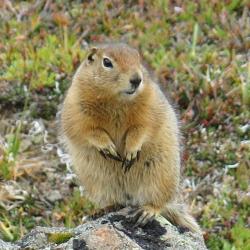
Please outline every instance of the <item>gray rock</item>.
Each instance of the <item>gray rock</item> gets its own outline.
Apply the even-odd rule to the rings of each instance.
[[[4,241],[0,239],[0,250],[16,250],[21,249],[19,247],[13,244],[6,242],[4,242]]]
[[[95,220],[87,222],[73,229],[59,228],[54,227],[50,228],[42,227],[37,227],[20,240],[12,244],[4,242],[0,240],[0,250],[33,249],[54,250],[107,250],[111,249],[124,250],[128,250],[132,249],[137,250],[144,249],[148,250],[157,249],[162,250],[166,249],[185,250],[203,250],[207,249],[204,243],[203,236],[189,232],[182,232],[172,225],[164,218],[160,216],[155,219],[154,221],[142,228],[133,228],[133,224],[126,219],[124,210],[120,210],[120,211],[107,214]]]
[[[48,200],[53,203],[54,202],[59,200],[63,200],[61,199],[63,198],[61,194],[58,190],[54,190],[50,192],[47,197]]]

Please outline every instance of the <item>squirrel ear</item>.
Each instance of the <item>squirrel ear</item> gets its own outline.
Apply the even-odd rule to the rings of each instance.
[[[96,47],[92,47],[90,50],[90,52],[88,54],[87,58],[89,63],[90,63],[94,62],[96,53],[97,52],[97,48]]]

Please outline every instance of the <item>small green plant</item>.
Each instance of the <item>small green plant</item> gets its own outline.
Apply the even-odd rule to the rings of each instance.
[[[249,250],[250,250],[250,229],[246,227],[242,221],[240,221],[236,224],[235,224],[231,230],[232,238],[234,241],[234,246],[235,244],[236,249]]]
[[[90,214],[95,208],[93,204],[85,198],[81,196],[80,191],[77,189],[73,191],[72,197],[67,200],[63,201],[56,205],[55,210],[54,208],[53,213],[56,217],[59,213],[60,221],[63,221],[65,226],[69,227],[73,227],[80,223],[82,219],[86,214]]]
[[[199,31],[199,27],[198,23],[195,23],[193,33],[192,41],[191,56],[194,57],[196,56],[196,50],[198,35]]]
[[[3,156],[0,162],[0,177],[6,180],[15,179],[15,163],[18,153],[20,145],[20,133],[21,125],[19,125],[14,134],[10,134],[7,139],[7,147],[5,148],[3,148]]]
[[[71,238],[73,237],[73,234],[69,232],[59,232],[57,233],[50,233],[48,236],[48,241],[52,243],[59,244],[66,242]]]
[[[8,241],[12,241],[15,240],[16,236],[15,238],[16,227],[13,225],[11,223],[7,218],[4,218],[4,221],[0,221],[0,232],[4,240]]]
[[[250,107],[250,62],[248,62],[247,67],[247,75],[245,79],[242,78],[242,95],[243,103],[248,106]]]

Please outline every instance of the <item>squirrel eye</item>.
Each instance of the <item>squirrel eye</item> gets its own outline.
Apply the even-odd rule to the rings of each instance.
[[[103,64],[104,66],[109,68],[113,68],[113,64],[112,63],[108,58],[104,58],[103,60]]]

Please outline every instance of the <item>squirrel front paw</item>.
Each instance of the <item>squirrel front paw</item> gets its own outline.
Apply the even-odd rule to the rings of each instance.
[[[137,151],[129,151],[125,153],[125,159],[123,160],[122,167],[123,168],[125,173],[130,170],[130,169],[136,160],[138,161],[140,156],[140,150],[135,150]]]
[[[121,161],[122,161],[122,157],[120,155],[116,150],[115,144],[111,143],[110,144],[102,148],[97,148],[99,152],[105,159],[110,158],[114,160]]]

